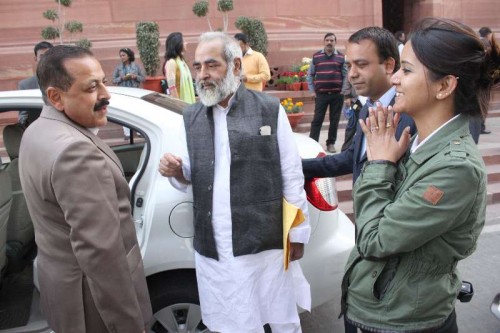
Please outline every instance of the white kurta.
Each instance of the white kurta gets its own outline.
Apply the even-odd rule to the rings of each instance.
[[[292,262],[289,270],[285,272],[283,266],[283,250],[269,250],[255,254],[233,257],[232,228],[230,201],[230,152],[226,116],[230,108],[215,106],[213,110],[214,122],[215,173],[214,178],[212,219],[215,241],[219,257],[219,261],[196,254],[196,269],[203,322],[212,331],[227,333],[262,332],[263,325],[267,323],[300,323],[296,305],[310,311],[310,287],[303,274],[298,262]],[[301,208],[306,216],[305,222],[290,231],[290,242],[308,243],[310,233],[306,196],[303,186],[304,180],[301,161],[285,111],[280,105],[277,130],[280,154],[284,196],[287,201]],[[189,180],[191,175],[188,156],[183,156],[183,170],[185,178]],[[170,178],[172,184],[179,189],[184,190],[183,185]]]

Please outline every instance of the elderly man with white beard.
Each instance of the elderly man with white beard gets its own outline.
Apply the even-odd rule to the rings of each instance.
[[[188,156],[176,156],[168,152],[161,158],[159,170],[177,189],[185,191],[191,184],[194,198],[194,245],[197,278],[203,322],[212,331],[224,333],[264,333],[263,325],[269,324],[273,333],[301,333],[297,305],[310,311],[310,290],[297,261],[303,256],[304,244],[309,241],[310,230],[301,161],[286,114],[277,99],[263,93],[247,90],[240,80],[242,52],[235,39],[219,32],[202,33],[195,55],[196,85],[201,102],[188,106],[183,113],[186,135]],[[303,210],[306,220],[290,230],[290,268],[286,271],[283,264],[283,198]]]

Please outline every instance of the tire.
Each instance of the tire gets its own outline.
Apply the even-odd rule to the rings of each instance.
[[[208,333],[210,332],[202,322],[196,278],[194,270],[179,270],[166,273],[161,273],[148,279],[148,284],[154,317],[154,321],[151,331],[155,333]]]

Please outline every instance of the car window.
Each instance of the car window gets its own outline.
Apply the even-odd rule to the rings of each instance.
[[[142,134],[136,129],[123,126],[108,118],[108,124],[100,128],[97,135],[112,148],[121,161],[128,182],[136,172],[140,162],[141,155],[145,146],[145,140]],[[19,114],[17,110],[0,112],[0,155],[2,168],[6,168],[10,162],[10,157],[5,145],[3,133],[6,126],[18,124]],[[32,109],[27,111],[30,114],[34,114],[38,115],[41,109]],[[124,135],[127,131],[128,135]]]
[[[145,141],[144,134],[134,128],[132,128],[118,124],[112,119],[108,117],[108,122],[106,126],[100,127],[97,135],[111,147],[120,160],[123,167],[126,178],[128,182],[136,172],[140,163],[141,155],[143,152],[145,145]]]

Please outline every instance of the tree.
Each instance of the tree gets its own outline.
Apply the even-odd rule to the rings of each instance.
[[[159,50],[160,45],[159,36],[159,27],[156,22],[148,21],[143,22],[138,22],[136,25],[136,38],[137,46],[140,56],[141,61],[143,64],[145,71],[148,76],[155,76],[156,72],[160,65]]]
[[[73,21],[65,22],[65,10],[71,6],[73,0],[55,0],[58,5],[57,9],[49,9],[43,12],[43,17],[53,22],[57,26],[50,26],[43,28],[41,34],[42,38],[47,39],[54,40],[59,37],[59,43],[62,44],[64,43],[64,31],[68,31],[71,36],[75,33],[79,33],[83,32],[83,24],[78,21]],[[91,42],[87,39],[83,39],[75,43],[78,45],[80,44],[89,47],[91,46]],[[71,37],[70,38],[71,43]]]
[[[262,53],[262,54],[267,55],[267,47],[268,43],[267,36],[263,23],[259,20],[254,18],[244,17],[238,17],[235,22],[236,28],[240,30],[247,35],[250,46],[255,50]]]
[[[225,32],[227,31],[228,23],[229,19],[228,18],[228,12],[234,9],[233,0],[217,0],[217,10],[222,13],[223,23],[223,27],[220,29]],[[209,19],[207,15],[209,11],[209,0],[197,0],[193,6],[193,12],[196,16],[201,17],[206,17],[209,27],[210,31],[213,31],[212,26]]]

